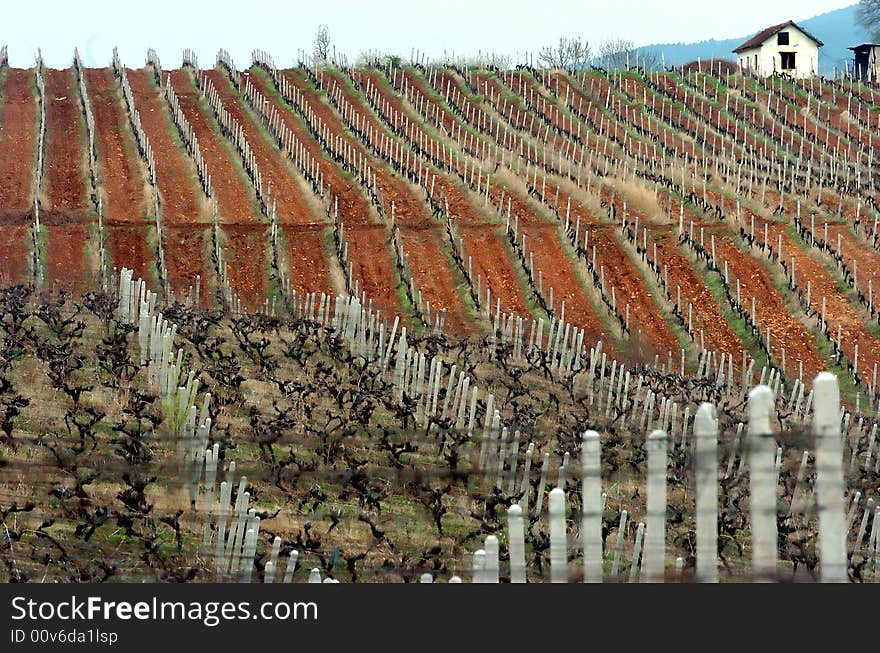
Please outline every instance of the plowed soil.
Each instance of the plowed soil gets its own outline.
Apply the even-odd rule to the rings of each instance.
[[[7,69],[3,80],[2,99],[0,103],[0,223],[5,224],[28,224],[32,221],[33,189],[37,151],[37,103],[33,69]]]
[[[27,257],[30,250],[30,223],[32,219],[33,189],[37,142],[37,106],[32,70],[8,69],[0,72],[0,79],[3,83],[0,99],[0,281],[7,283],[24,283],[29,275]]]
[[[103,188],[105,225],[128,223],[139,225],[144,223],[144,216],[149,212],[147,197],[148,181],[145,177],[139,164],[136,146],[122,102],[119,86],[111,69],[85,69],[86,80],[96,127],[96,147],[100,181]],[[127,262],[113,259],[117,267],[128,266]]]
[[[125,266],[133,271],[135,276],[146,280],[155,279],[156,256],[154,250],[148,246],[147,239],[153,229],[145,224],[138,225],[134,223],[125,224],[124,220],[115,224],[106,226],[107,246],[114,267],[118,270]]]
[[[210,229],[193,225],[163,225],[163,247],[165,256],[166,272],[171,290],[177,292],[187,289],[190,285],[194,285],[198,274],[205,280],[211,278],[210,247]]]
[[[230,284],[238,297],[248,306],[252,308],[260,306],[265,298],[268,288],[267,263],[266,259],[268,228],[261,224],[236,223],[224,225],[226,262],[228,266]]]
[[[289,263],[291,287],[300,292],[321,292],[330,294],[334,292],[327,264],[328,254],[325,245],[325,236],[327,229],[322,224],[313,225],[285,225],[281,227],[287,242],[287,254]]]
[[[194,166],[188,159],[182,144],[178,146],[172,138],[172,130],[176,130],[166,109],[164,102],[146,70],[135,70],[127,69],[126,73],[140,118],[154,154],[164,236],[163,245],[167,278],[172,291],[177,292],[194,284],[196,275],[207,278],[206,273],[210,268],[210,262],[205,257],[205,238],[208,232],[195,226],[199,223],[203,205],[201,199],[202,194]],[[189,229],[183,225],[193,225]]]
[[[199,94],[187,70],[175,70],[165,73],[171,77],[172,87],[178,99],[182,112],[194,131],[201,151],[212,179],[214,194],[218,209],[218,216],[221,222],[259,222],[259,211],[256,205],[255,194],[231,146],[226,143],[217,130],[216,124],[207,109],[202,107]]]
[[[816,342],[803,325],[789,312],[784,299],[775,286],[766,268],[761,262],[738,247],[724,231],[715,232],[716,254],[719,258],[718,266],[723,270],[723,260],[727,261],[731,278],[730,282],[735,291],[735,279],[739,278],[741,285],[741,298],[744,306],[749,307],[753,296],[756,300],[757,322],[763,333],[769,325],[771,332],[771,348],[773,356],[779,360],[782,346],[786,349],[786,360],[796,364],[798,360],[803,362],[805,378],[811,379],[826,367],[818,350]]]
[[[46,223],[54,222],[53,217],[57,214],[66,221],[80,222],[86,220],[87,206],[87,178],[88,174],[85,129],[79,99],[76,94],[74,73],[71,69],[61,70],[46,70],[44,75],[46,94],[46,116],[47,122],[45,160],[46,193],[49,204],[41,206],[41,220]]]
[[[41,222],[47,226],[46,279],[47,285],[75,292],[83,292],[93,287],[96,271],[91,269],[92,264],[98,265],[97,259],[89,260],[85,247],[89,234],[86,224],[96,218],[88,217],[87,184],[88,169],[84,120],[79,99],[76,93],[74,72],[70,70],[45,70],[46,108],[45,178],[43,192],[48,201],[41,206]]]
[[[562,246],[556,225],[535,223],[524,225],[520,224],[520,231],[526,234],[526,249],[534,254],[534,266],[543,272],[544,295],[549,298],[549,289],[554,288],[554,302],[557,315],[561,308],[561,304],[564,300],[566,320],[579,327],[586,328],[585,345],[588,341],[591,345],[601,338],[603,342],[603,350],[611,354],[614,350],[610,335],[606,331],[592,305],[587,298],[574,269]]]
[[[680,346],[677,338],[665,322],[663,312],[655,299],[648,290],[645,281],[609,228],[601,229],[592,228],[590,232],[590,250],[596,246],[596,266],[604,269],[606,291],[610,295],[611,289],[615,287],[615,301],[619,312],[625,314],[626,303],[630,305],[630,334],[640,342],[645,342],[662,354],[668,351],[676,352]]]
[[[424,204],[401,178],[388,173],[381,162],[371,160],[372,165],[386,205],[386,214],[390,215],[393,202],[396,222],[400,228],[405,253],[409,261],[416,287],[421,292],[423,301],[431,303],[432,310],[447,310],[446,324],[452,333],[463,335],[465,331],[472,331],[472,321],[467,317],[463,301],[456,289],[457,285],[443,250],[443,227],[429,215]],[[366,113],[366,107],[358,106],[359,110]]]
[[[279,149],[263,135],[244,106],[245,102],[233,88],[223,72],[216,70],[204,71],[220,95],[224,108],[236,119],[243,130],[244,135],[254,154],[265,190],[271,182],[271,197],[275,204],[279,223],[283,225],[327,225],[321,213],[316,214],[303,194],[302,188],[294,177],[295,172],[293,166],[285,162]],[[314,288],[325,286],[329,275],[329,265],[323,254],[323,249],[315,249],[304,256],[298,255],[294,250],[288,258],[290,279],[300,279],[305,287]]]
[[[64,225],[48,225],[44,227],[48,234],[46,257],[46,287],[66,290],[75,293],[82,293],[94,289],[99,263],[96,257],[89,256],[85,247],[89,234],[87,224],[73,224]]]
[[[658,258],[667,266],[669,291],[670,296],[674,302],[677,295],[677,287],[681,288],[681,313],[687,319],[688,303],[693,307],[693,331],[698,334],[702,330],[707,347],[718,352],[723,352],[733,357],[734,365],[738,366],[744,345],[725,319],[711,292],[700,278],[689,260],[685,257],[677,246],[677,238],[672,231],[653,232],[650,237],[657,245]]]
[[[852,362],[854,355],[854,345],[859,344],[859,367],[863,378],[869,378],[874,364],[880,365],[880,343],[866,327],[862,318],[845,296],[841,294],[836,281],[821,263],[792,241],[781,224],[775,223],[770,226],[769,232],[773,250],[777,251],[778,236],[782,235],[783,257],[789,267],[792,256],[795,260],[795,276],[799,285],[806,293],[807,281],[811,284],[811,305],[817,314],[821,314],[823,296],[826,304],[826,320],[833,336],[836,335],[837,327],[841,327],[841,345],[844,352]],[[756,232],[759,225],[756,221]]]
[[[238,296],[249,306],[259,305],[263,299],[267,283],[266,266],[267,226],[260,221],[254,193],[232,147],[220,136],[213,118],[201,104],[199,95],[193,84],[189,72],[185,70],[170,71],[171,82],[185,117],[194,130],[203,156],[212,179],[219,220],[226,239],[226,254],[231,286]]]
[[[24,283],[28,276],[28,265],[27,258],[29,250],[30,228],[23,226],[11,226],[3,224],[0,227],[0,284]]]
[[[153,151],[160,197],[163,227],[181,224],[192,224],[198,222],[202,210],[201,197],[195,168],[189,160],[182,145],[175,144],[171,134],[177,132],[165,107],[165,103],[147,71],[126,69],[126,73],[143,128],[146,133]]]
[[[264,135],[253,121],[246,108],[246,103],[233,88],[224,73],[218,70],[203,71],[219,94],[225,109],[236,119],[243,130],[244,135],[254,154],[258,168],[261,174],[264,190],[271,183],[271,196],[277,201],[276,208],[278,220],[283,224],[310,224],[323,221],[322,215],[315,215],[293,176],[292,169],[287,166],[280,152]]]

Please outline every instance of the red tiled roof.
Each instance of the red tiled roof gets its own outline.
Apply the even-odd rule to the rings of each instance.
[[[765,41],[772,36],[786,27],[793,26],[799,30],[808,37],[817,43],[820,47],[824,45],[821,41],[792,21],[790,20],[783,23],[766,28],[734,49],[733,52],[737,53],[743,50],[759,47]]]

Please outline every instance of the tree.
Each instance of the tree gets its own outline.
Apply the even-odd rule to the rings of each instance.
[[[330,42],[328,28],[326,25],[320,25],[317,30],[314,45],[314,56],[316,60],[324,61],[328,58],[330,51]]]
[[[856,17],[858,23],[870,31],[875,42],[880,40],[880,0],[861,0],[858,5]]]
[[[589,42],[579,37],[566,38],[561,36],[557,46],[545,46],[540,49],[538,56],[539,61],[543,67],[553,69],[580,69],[585,68],[590,64],[591,56],[591,50]]]
[[[600,66],[608,70],[619,70],[640,68],[646,71],[651,71],[659,69],[661,65],[660,57],[654,50],[638,50],[632,41],[618,38],[605,40],[600,46],[597,58]]]
[[[635,46],[633,42],[628,40],[617,38],[613,38],[605,41],[600,45],[598,55],[599,65],[608,70],[618,70],[631,68],[636,65],[636,57]]]

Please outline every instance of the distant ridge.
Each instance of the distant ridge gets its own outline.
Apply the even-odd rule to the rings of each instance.
[[[803,20],[793,19],[801,26],[823,41],[825,45],[820,50],[820,74],[830,75],[835,68],[842,69],[845,61],[851,62],[852,53],[846,48],[870,40],[870,33],[856,23],[856,4]],[[732,49],[765,27],[765,24],[755,24],[753,32],[737,38],[720,40],[713,39],[692,43],[671,43],[646,45],[637,49],[641,52],[655,52],[664,56],[666,65],[680,65],[699,59],[705,60],[715,58],[735,60]]]

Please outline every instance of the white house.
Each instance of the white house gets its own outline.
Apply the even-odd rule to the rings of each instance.
[[[817,74],[819,65],[819,47],[823,46],[822,42],[793,22],[789,21],[784,23],[766,28],[732,51],[737,54],[740,68],[746,71],[750,71],[762,76],[769,76],[775,73],[786,74],[799,78],[809,77]]]

